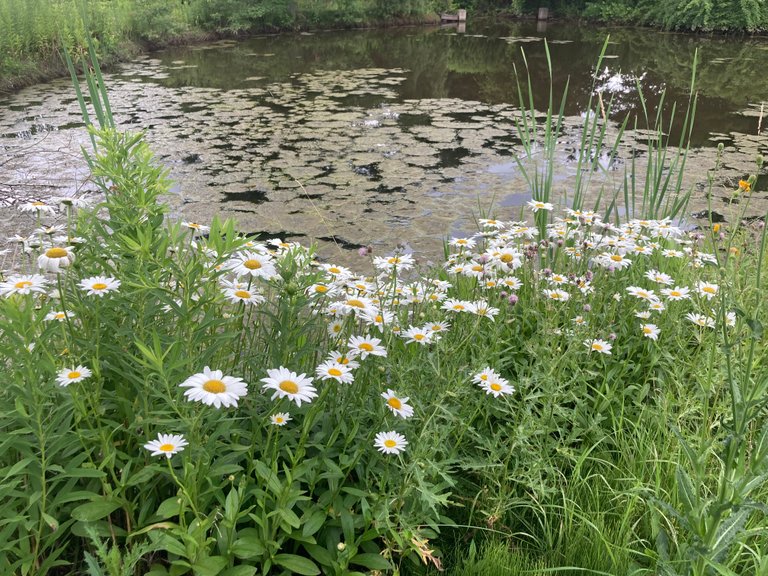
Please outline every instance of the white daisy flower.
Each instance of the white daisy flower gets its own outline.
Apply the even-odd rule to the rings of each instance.
[[[77,367],[73,368],[64,369],[59,372],[56,379],[58,384],[62,387],[65,387],[72,383],[79,382],[91,376],[92,374],[91,370],[84,366],[78,365]]]
[[[75,261],[75,255],[71,246],[65,247],[53,247],[49,248],[38,257],[38,267],[42,270],[57,273],[63,268],[70,266]]]
[[[608,355],[612,355],[611,354],[612,345],[608,342],[604,340],[600,339],[590,339],[584,341],[584,345],[588,347],[591,352],[596,352]]]
[[[253,304],[253,305],[262,303],[266,300],[263,296],[253,289],[225,287],[223,290],[225,297],[232,302],[236,303]]]
[[[542,293],[549,299],[557,301],[566,301],[570,299],[570,294],[563,290],[557,289],[553,290],[545,289]]]
[[[472,380],[474,383],[481,384],[501,378],[491,367],[487,367],[475,375],[473,375]]]
[[[204,234],[210,232],[210,227],[208,226],[197,223],[196,222],[182,221],[181,225],[190,229],[197,233]]]
[[[327,329],[328,335],[332,338],[339,337],[343,330],[343,321],[339,320],[333,320],[328,324]]]
[[[380,339],[368,336],[352,336],[348,342],[349,352],[350,356],[359,356],[362,361],[369,355],[380,356],[385,357],[387,354],[386,350],[381,344],[381,340]]]
[[[448,331],[450,327],[450,323],[446,321],[438,321],[426,324],[422,328],[422,330],[432,332],[435,336],[440,334]]]
[[[447,299],[441,304],[441,309],[456,313],[463,312],[470,312],[471,302],[463,300],[453,299]]]
[[[273,425],[278,426],[284,426],[288,422],[292,420],[288,412],[279,412],[270,416],[270,421]]]
[[[333,360],[328,360],[317,366],[316,370],[316,374],[320,379],[325,380],[333,379],[341,383],[350,383],[354,382],[354,376],[351,368],[347,365],[338,363]]]
[[[686,287],[682,287],[676,286],[673,288],[665,288],[661,290],[662,295],[666,296],[669,300],[674,301],[682,300],[690,298],[690,290]]]
[[[697,285],[697,290],[701,296],[705,297],[708,300],[710,300],[716,296],[718,292],[719,286],[715,284],[701,281]]]
[[[408,443],[404,436],[394,431],[387,432],[380,432],[376,434],[374,441],[374,446],[383,453],[388,454],[398,454],[404,451]]]
[[[202,373],[194,374],[178,386],[189,389],[183,393],[190,401],[198,401],[218,409],[222,406],[227,407],[237,407],[239,399],[247,394],[247,384],[242,379],[230,376],[224,376],[221,370],[212,370],[206,365]]]
[[[321,264],[320,267],[330,276],[335,279],[339,280],[343,280],[349,278],[353,275],[351,271],[347,268],[338,265],[332,264]]]
[[[555,208],[552,203],[534,200],[532,199],[527,202],[528,207],[536,214],[539,210],[551,211]]]
[[[645,277],[652,281],[666,286],[672,284],[673,280],[671,276],[665,273],[660,272],[654,269],[650,269],[645,273]]]
[[[271,257],[267,254],[257,251],[240,251],[226,263],[226,267],[231,270],[236,276],[249,276],[266,280],[274,279],[277,275],[277,271]]]
[[[47,282],[43,275],[34,274],[32,275],[12,275],[4,282],[0,283],[0,296],[10,297],[15,294],[24,295],[28,295],[34,293],[45,293]]]
[[[169,460],[173,455],[182,451],[188,444],[183,435],[179,435],[163,434],[161,432],[156,440],[152,440],[145,444],[143,447],[151,452],[151,456],[165,455]]]
[[[381,394],[381,397],[385,399],[387,407],[396,415],[406,419],[412,416],[414,412],[412,407],[407,403],[410,397],[399,397],[392,389],[388,389],[387,391]]]
[[[352,370],[359,368],[360,365],[359,362],[355,361],[353,355],[346,355],[338,351],[332,351],[327,354],[326,361],[331,361],[345,366]]]
[[[490,378],[484,381],[476,382],[486,393],[492,395],[496,398],[500,396],[506,395],[514,393],[515,389],[512,385],[509,384],[508,380],[497,375],[493,378]]]
[[[50,311],[44,318],[45,321],[57,321],[61,322],[68,318],[71,318],[75,315],[70,312],[66,311]]]
[[[120,280],[110,277],[96,276],[94,277],[87,278],[77,283],[81,288],[86,291],[88,295],[96,295],[100,297],[109,292],[117,291],[121,284]]]
[[[470,238],[452,238],[449,242],[450,246],[459,248],[464,249],[471,249],[475,247],[476,243],[474,239]]]
[[[475,315],[488,318],[492,321],[494,321],[494,317],[501,311],[497,308],[491,307],[486,301],[478,300],[480,301],[470,302],[469,312],[474,313]]]
[[[377,269],[386,271],[399,270],[407,270],[413,267],[414,263],[414,259],[412,255],[408,254],[401,254],[397,255],[393,255],[388,257],[374,257],[373,264]]]
[[[653,340],[657,340],[660,332],[659,328],[654,324],[642,324],[641,327],[641,331],[644,337],[649,338]]]
[[[688,313],[685,318],[700,327],[715,328],[715,322],[713,318],[701,314],[695,313]]]
[[[42,201],[34,201],[22,204],[18,207],[19,211],[26,213],[29,212],[34,212],[38,214],[42,214],[43,213],[51,215],[55,215],[56,211],[55,207],[48,204]]]
[[[307,378],[304,373],[300,374],[291,371],[282,366],[276,369],[267,369],[268,377],[260,379],[264,384],[263,389],[269,389],[274,390],[271,400],[285,397],[294,402],[299,408],[302,402],[310,403],[317,395],[316,389],[312,384],[312,378]]]
[[[653,290],[647,290],[640,287],[634,286],[630,286],[625,289],[629,292],[629,294],[640,299],[651,302],[654,302],[658,300],[658,298]]]

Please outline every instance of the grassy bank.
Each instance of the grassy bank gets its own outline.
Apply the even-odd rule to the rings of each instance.
[[[239,0],[62,0],[40,2],[34,0],[0,0],[0,92],[8,92],[44,79],[65,74],[67,69],[60,56],[60,50],[65,49],[75,56],[84,52],[88,36],[82,18],[83,12],[100,58],[104,64],[130,57],[140,51],[166,45],[209,38],[267,31],[392,25],[433,21],[441,2],[430,0],[413,0],[392,3],[375,0],[330,0],[318,3],[307,0],[269,0],[256,3]]]

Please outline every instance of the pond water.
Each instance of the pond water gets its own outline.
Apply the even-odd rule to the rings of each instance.
[[[685,186],[695,191],[687,216],[706,210],[710,173],[712,209],[730,220],[743,205],[724,203],[741,179],[754,172],[756,155],[768,153],[768,75],[768,38],[703,37],[633,29],[605,29],[567,24],[469,22],[464,30],[432,27],[274,35],[163,50],[126,64],[105,77],[116,118],[122,128],[146,129],[148,141],[175,181],[170,203],[176,215],[205,223],[215,214],[237,218],[241,231],[304,241],[319,241],[323,255],[348,261],[356,248],[371,244],[379,254],[400,244],[426,258],[438,256],[444,236],[472,231],[474,218],[491,212],[499,218],[517,218],[532,193],[515,158],[522,153],[516,130],[518,92],[515,70],[525,73],[522,48],[539,110],[545,109],[549,85],[544,38],[550,51],[557,106],[567,84],[566,115],[553,190],[558,200],[569,201],[576,173],[575,150],[595,85],[605,105],[611,100],[609,134],[629,114],[629,126],[647,127],[641,113],[639,86],[652,118],[665,90],[663,112],[671,142],[677,142],[688,100],[693,56],[698,49],[697,105]],[[12,205],[17,199],[74,193],[89,186],[79,147],[88,143],[69,81],[58,80],[0,99],[0,199],[8,233],[13,233]],[[634,158],[641,170],[646,132],[628,131],[617,157],[589,176],[588,204],[621,188]],[[766,209],[764,180],[753,193],[748,215],[762,215]],[[608,33],[611,39],[599,71],[594,67]],[[718,144],[723,145],[723,157],[717,166]],[[678,106],[672,122],[672,102]]]

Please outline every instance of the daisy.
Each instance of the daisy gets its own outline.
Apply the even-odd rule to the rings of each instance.
[[[331,351],[326,358],[326,361],[330,361],[347,366],[350,370],[354,370],[360,366],[359,362],[355,361],[351,355],[345,355],[338,351]]]
[[[514,393],[515,390],[513,386],[509,384],[508,380],[504,379],[499,376],[494,377],[477,383],[486,393],[494,396],[494,398],[505,395]]]
[[[101,297],[105,294],[113,291],[117,291],[121,284],[120,280],[110,277],[96,276],[82,280],[78,285],[90,295],[96,295]]]
[[[199,401],[207,405],[212,405],[218,409],[222,406],[227,407],[237,407],[238,399],[247,394],[247,384],[242,379],[230,376],[224,376],[221,370],[212,370],[206,365],[202,373],[194,374],[178,386],[189,389],[183,394],[191,401]]]
[[[306,294],[309,296],[320,296],[329,295],[333,294],[336,290],[335,288],[326,284],[322,283],[316,283],[309,286],[306,290]]]
[[[433,322],[425,325],[421,328],[425,331],[428,331],[434,334],[440,334],[447,331],[450,327],[450,323],[446,321],[440,321],[436,322]]]
[[[254,290],[250,290],[243,288],[226,287],[223,291],[226,298],[232,302],[237,303],[241,302],[247,304],[259,304],[264,302],[265,298]]]
[[[339,320],[333,320],[328,324],[327,329],[328,334],[331,338],[338,337],[341,333],[343,329],[343,322]]]
[[[470,302],[469,312],[474,313],[475,315],[489,318],[492,321],[494,321],[494,316],[498,314],[500,310],[498,308],[490,307],[488,302],[480,300],[481,301]]]
[[[434,337],[432,332],[419,327],[411,326],[401,334],[401,337],[406,339],[406,343],[418,343],[424,345],[431,343]]]
[[[470,312],[471,303],[467,301],[455,299],[447,299],[441,304],[441,309],[453,312]]]
[[[697,290],[701,296],[703,296],[709,300],[711,300],[717,293],[719,288],[718,285],[710,283],[700,281],[697,285]]]
[[[482,385],[484,383],[495,380],[501,378],[491,367],[487,367],[472,377],[472,382]]]
[[[79,382],[91,376],[92,374],[91,370],[79,364],[76,368],[64,369],[59,372],[56,379],[58,384],[62,387],[65,387],[72,383]]]
[[[56,211],[55,207],[41,201],[34,201],[32,202],[28,202],[20,205],[18,209],[22,212],[26,213],[29,212],[35,212],[38,214],[46,213],[45,214],[55,215]]]
[[[277,276],[277,272],[271,257],[267,254],[256,251],[244,251],[236,253],[236,256],[230,259],[227,264],[227,268],[231,270],[238,276],[249,276],[269,280]]]
[[[164,455],[169,459],[175,454],[181,452],[188,443],[182,435],[161,434],[161,432],[156,440],[152,440],[145,444],[144,448],[150,451],[152,456]]]
[[[572,317],[572,322],[577,325],[579,326],[583,326],[587,325],[587,321],[586,320],[583,316],[580,315],[573,318]]]
[[[63,268],[70,266],[75,259],[75,255],[72,251],[74,247],[68,246],[66,247],[53,247],[49,248],[38,257],[38,267],[42,270],[57,273]]]
[[[359,356],[362,361],[369,355],[380,356],[385,357],[387,354],[386,349],[381,345],[381,340],[377,338],[366,336],[361,337],[357,336],[352,336],[347,343],[350,350],[350,355],[355,356]]]
[[[650,318],[651,316],[651,312],[647,310],[643,311],[639,311],[635,313],[635,316],[640,319],[646,320]]]
[[[380,432],[376,434],[374,441],[374,446],[383,453],[388,454],[398,454],[404,451],[408,443],[404,436],[394,431],[387,432]]]
[[[695,324],[700,327],[715,328],[715,320],[702,314],[692,313],[685,314],[687,319]]]
[[[666,309],[665,304],[660,301],[653,301],[649,303],[649,310],[657,312],[662,312]]]
[[[676,286],[673,288],[665,288],[661,290],[662,295],[666,296],[668,300],[675,301],[686,299],[690,298],[690,290],[686,287],[682,287]]]
[[[396,415],[406,419],[412,416],[414,412],[412,407],[407,403],[410,397],[399,397],[392,389],[388,389],[387,391],[381,394],[381,397],[385,399],[387,407]]]
[[[632,260],[618,253],[602,253],[599,258],[599,263],[605,267],[610,267],[621,270],[630,266]]]
[[[298,374],[280,366],[278,369],[267,369],[268,377],[260,380],[264,383],[263,389],[272,389],[274,392],[271,399],[287,397],[290,400],[295,402],[299,408],[302,402],[311,403],[312,399],[317,397],[316,389],[312,384],[312,378],[307,378],[305,374]]]
[[[528,207],[531,208],[534,213],[536,213],[540,210],[551,211],[555,208],[552,203],[544,202],[531,199],[527,203]]]
[[[653,340],[657,340],[660,332],[659,328],[654,324],[642,324],[641,327],[641,331],[644,337],[649,338]]]
[[[454,247],[470,249],[474,248],[476,244],[475,240],[471,238],[454,238],[450,240],[449,245]]]
[[[44,321],[63,321],[68,318],[72,318],[73,314],[67,311],[51,311],[45,316]]]
[[[332,277],[339,279],[343,279],[348,278],[352,276],[352,272],[347,268],[340,266],[332,264],[322,264],[321,267],[326,273]]]
[[[736,313],[732,311],[726,313],[725,324],[726,326],[731,327],[735,327],[736,323]]]
[[[399,270],[407,270],[413,267],[414,263],[414,259],[412,255],[408,254],[401,254],[387,257],[375,257],[373,260],[373,265],[378,269],[386,271]]]
[[[316,374],[320,379],[325,380],[333,379],[341,383],[350,383],[354,382],[354,376],[351,368],[347,365],[338,363],[333,360],[328,360],[316,367]]]
[[[211,227],[194,222],[193,222],[182,221],[182,225],[196,232],[203,234],[208,233]]]
[[[386,325],[390,325],[394,319],[394,314],[391,312],[383,310],[367,310],[361,313],[360,317],[364,322],[370,326],[375,326],[381,330]]]
[[[362,312],[370,310],[373,306],[372,300],[361,296],[350,296],[340,303],[343,313],[346,314]]]
[[[549,299],[557,301],[567,301],[570,297],[570,293],[558,289],[552,290],[544,289],[543,294]]]
[[[608,355],[612,355],[611,354],[612,345],[606,341],[601,339],[594,339],[590,340],[585,340],[584,345],[588,347],[592,352],[596,352]]]
[[[652,269],[645,272],[645,277],[652,281],[666,286],[673,283],[672,277],[667,274]]]
[[[630,286],[625,289],[629,292],[629,294],[643,300],[654,302],[658,300],[658,298],[653,290],[647,290],[640,287],[634,286]]]
[[[40,293],[45,293],[47,281],[42,275],[35,274],[31,275],[14,275],[9,277],[7,281],[0,283],[0,296],[9,297],[14,294],[27,295],[35,292]]]
[[[270,416],[270,421],[273,425],[278,426],[284,426],[288,422],[292,420],[288,412],[279,412]]]
[[[517,277],[512,276],[501,279],[500,283],[508,289],[515,291],[522,287],[522,283]]]

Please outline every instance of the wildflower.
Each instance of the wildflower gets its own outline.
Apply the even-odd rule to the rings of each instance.
[[[391,312],[383,310],[378,310],[370,309],[372,310],[367,310],[361,313],[361,318],[366,324],[375,326],[380,329],[387,325],[391,324],[394,318],[394,314]]]
[[[538,201],[532,199],[527,202],[528,207],[531,208],[534,213],[537,213],[539,210],[552,211],[554,208],[553,204],[546,202]]]
[[[381,344],[381,340],[377,338],[366,336],[361,337],[357,336],[353,336],[349,339],[348,346],[350,350],[350,355],[355,356],[359,356],[362,361],[369,355],[380,356],[384,357],[387,355],[386,350]]]
[[[629,292],[629,294],[643,300],[654,302],[658,300],[658,298],[653,290],[646,290],[640,287],[634,286],[630,286],[625,289]]]
[[[302,402],[310,403],[317,396],[316,389],[312,384],[312,378],[307,378],[305,374],[298,374],[280,366],[278,369],[267,369],[268,377],[260,380],[265,383],[263,388],[275,390],[271,398],[273,400],[278,397],[282,398],[285,397],[294,402],[300,407]]]
[[[96,276],[82,280],[78,285],[90,295],[96,295],[101,297],[105,294],[113,291],[117,291],[121,283],[120,280],[110,277]]]
[[[273,425],[280,426],[284,426],[288,422],[292,420],[288,412],[279,412],[270,416],[270,420]]]
[[[55,207],[41,201],[34,201],[25,203],[19,206],[19,210],[24,213],[31,212],[35,212],[39,214],[46,213],[44,214],[54,215],[56,211]]]
[[[175,454],[181,452],[188,443],[184,438],[183,435],[173,435],[159,433],[157,440],[152,440],[145,444],[144,448],[150,451],[152,456],[164,455],[169,459]]]
[[[673,280],[668,274],[657,271],[657,270],[652,269],[645,272],[645,277],[652,281],[666,286],[672,284]]]
[[[327,296],[331,295],[336,292],[336,289],[333,287],[323,283],[316,283],[309,286],[306,290],[306,294],[309,296]]]
[[[455,299],[446,299],[442,304],[441,309],[453,312],[469,312],[471,307],[471,303],[467,301]]]
[[[700,295],[710,300],[717,294],[718,290],[718,285],[710,283],[700,281],[697,285],[697,290]]]
[[[75,255],[72,251],[74,247],[68,246],[66,247],[52,247],[48,249],[38,257],[38,267],[42,270],[58,273],[60,269],[70,266],[75,259]]]
[[[560,274],[556,274],[554,273],[549,277],[548,281],[552,284],[556,285],[560,285],[566,283],[569,279],[565,276]]]
[[[354,382],[354,376],[351,368],[347,365],[338,363],[333,360],[328,360],[317,366],[316,373],[319,378],[323,380],[333,379],[341,383],[350,383]]]
[[[327,274],[333,277],[341,280],[352,276],[352,272],[347,268],[331,264],[322,264],[321,267]]]
[[[747,180],[742,180],[740,179],[738,183],[739,190],[741,190],[745,192],[745,193],[749,193],[751,190],[751,183]]]
[[[63,321],[68,318],[73,318],[73,313],[66,311],[51,311],[45,316],[44,321]]]
[[[343,314],[347,314],[367,311],[371,309],[373,305],[371,299],[360,296],[352,296],[340,303]]]
[[[333,362],[347,366],[349,369],[354,370],[360,366],[359,362],[355,361],[352,356],[345,355],[338,351],[330,351],[326,358],[327,361],[333,361]]]
[[[500,378],[500,377],[491,367],[487,367],[472,377],[472,382],[481,385],[490,381]]]
[[[264,296],[253,290],[249,290],[242,287],[234,288],[236,287],[225,287],[223,291],[226,298],[232,302],[237,303],[241,302],[247,304],[256,304],[263,303],[265,300]]]
[[[58,374],[56,379],[58,384],[62,387],[65,387],[72,383],[79,382],[91,376],[92,374],[91,370],[79,364],[77,367],[68,369],[61,370]]]
[[[407,403],[410,397],[399,397],[393,390],[389,389],[386,392],[381,394],[381,397],[385,399],[387,407],[396,415],[406,419],[412,416],[414,412],[412,407]]]
[[[656,312],[663,312],[666,308],[664,304],[660,301],[653,301],[649,303],[649,310]]]
[[[488,302],[482,300],[478,300],[480,301],[471,302],[469,308],[469,312],[473,313],[478,316],[490,318],[489,319],[494,322],[494,316],[498,314],[500,310],[496,308],[489,306]]]
[[[675,286],[673,289],[665,288],[661,290],[662,294],[672,301],[677,301],[690,298],[690,291],[688,287],[683,287]]]
[[[634,314],[637,318],[645,320],[650,319],[651,315],[651,312],[647,310],[643,311],[639,311]]]
[[[66,226],[59,224],[48,226],[42,226],[38,228],[33,231],[34,234],[39,234],[51,236],[64,232]]]
[[[501,280],[501,283],[508,289],[513,290],[517,290],[522,287],[522,283],[517,277],[512,276],[506,277]]]
[[[450,240],[449,245],[454,247],[470,249],[474,248],[476,244],[475,240],[471,238],[454,238]]]
[[[665,249],[662,251],[662,255],[667,258],[680,258],[684,256],[684,253],[681,251],[673,249]]]
[[[606,341],[601,339],[593,339],[589,340],[585,340],[584,345],[588,347],[591,352],[596,352],[608,355],[612,355],[611,354],[612,345]]]
[[[270,280],[278,275],[271,256],[267,254],[257,251],[243,251],[238,253],[226,263],[226,267],[231,270],[237,276],[249,276],[266,280]]]
[[[493,377],[489,377],[485,380],[481,380],[477,383],[486,393],[494,396],[494,398],[505,395],[514,393],[515,389],[509,384],[508,380],[494,374]]]
[[[34,274],[32,275],[14,275],[9,277],[7,281],[0,283],[0,296],[9,297],[14,294],[25,295],[31,294],[35,292],[40,293],[45,293],[47,281],[42,275]]]
[[[407,270],[413,267],[414,263],[414,258],[409,254],[402,254],[386,257],[374,257],[373,262],[375,268],[386,271],[399,270]]]
[[[237,407],[238,399],[247,394],[247,384],[242,379],[230,376],[224,376],[221,370],[212,370],[206,365],[202,373],[194,374],[178,386],[189,389],[183,394],[191,401],[200,401],[205,404],[219,409],[221,406],[228,407],[232,406]]]
[[[450,324],[446,321],[440,321],[434,322],[423,326],[423,330],[432,332],[434,334],[439,334],[445,332],[450,328]]]
[[[332,320],[328,325],[327,330],[328,334],[331,338],[336,337],[340,335],[343,329],[343,322],[339,320]]]
[[[587,324],[586,320],[583,316],[579,315],[575,317],[572,320],[573,323],[579,326],[583,326]]]
[[[567,291],[557,289],[553,290],[545,289],[542,293],[549,299],[557,301],[566,301],[570,299],[570,295]]]
[[[654,324],[642,324],[641,327],[641,331],[644,337],[649,338],[653,340],[657,340],[660,332],[659,328]]]
[[[732,311],[731,312],[727,312],[725,318],[725,325],[728,327],[735,327],[736,323],[736,313]]]
[[[701,314],[695,313],[690,313],[686,314],[686,319],[687,319],[695,324],[700,327],[715,328],[715,321],[710,317]]]
[[[405,343],[418,343],[424,345],[431,343],[433,340],[433,332],[418,327],[412,326],[401,334],[401,337],[407,339]]]
[[[200,224],[195,222],[182,221],[181,224],[186,227],[194,231],[202,234],[210,232],[210,227],[205,225]]]
[[[408,443],[404,436],[394,431],[387,432],[380,432],[376,434],[374,441],[374,446],[383,453],[388,454],[398,454],[404,451]]]
[[[609,268],[617,269],[621,270],[630,266],[631,264],[631,259],[617,253],[604,253],[599,256],[598,262],[604,267]]]

